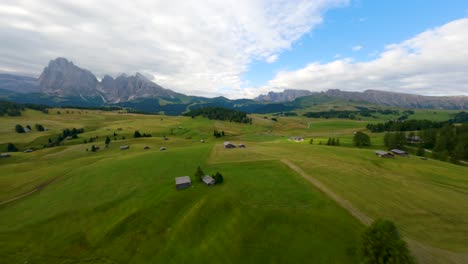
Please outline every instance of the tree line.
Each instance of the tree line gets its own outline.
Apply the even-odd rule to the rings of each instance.
[[[378,132],[397,131],[418,131],[430,129],[438,129],[443,127],[447,124],[457,124],[468,123],[468,112],[461,112],[454,115],[454,117],[446,121],[417,120],[416,119],[412,120],[390,120],[383,123],[367,124],[366,128],[374,133]]]
[[[432,151],[432,157],[444,161],[450,161],[454,163],[459,163],[460,160],[468,160],[468,123],[457,125],[449,123],[445,123],[441,128],[429,128],[416,132],[412,132],[408,133],[404,131],[387,132],[384,137],[384,144],[389,149],[406,149],[408,145],[417,148],[416,154],[419,156],[425,156],[425,149],[428,149]]]
[[[310,118],[323,118],[327,119],[332,118],[352,119],[356,119],[358,115],[365,117],[370,117],[374,114],[379,113],[385,115],[399,115],[400,111],[396,110],[386,109],[371,109],[364,107],[357,106],[357,110],[334,110],[315,112],[308,112],[303,115]],[[414,114],[414,111],[409,110],[403,112],[405,116],[410,114]]]
[[[252,124],[252,119],[247,116],[247,113],[241,111],[230,109],[219,107],[206,107],[204,108],[200,108],[192,110],[184,114],[186,116],[190,116],[193,118],[197,116],[201,116],[205,117],[209,119],[220,120],[241,123],[245,123]]]

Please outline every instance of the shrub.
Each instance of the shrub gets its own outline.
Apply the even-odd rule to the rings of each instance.
[[[202,181],[202,178],[205,174],[202,170],[200,166],[199,165],[196,171],[194,176],[196,176],[194,177],[200,181]]]
[[[395,263],[402,264],[410,264],[415,263],[409,251],[405,242],[401,238],[396,227],[393,222],[386,220],[376,220],[373,224],[366,229],[362,235],[358,248],[358,254],[362,264],[391,264]]]
[[[18,151],[17,147],[12,143],[8,143],[7,146],[7,151],[10,152],[14,152]]]
[[[370,137],[366,134],[362,132],[357,132],[354,136],[353,141],[354,145],[358,147],[363,147],[372,145],[371,144]]]
[[[18,133],[25,133],[25,130],[23,126],[19,124],[18,123],[15,127],[15,131]]]
[[[216,184],[218,184],[222,183],[224,179],[223,178],[222,173],[221,175],[218,171],[214,176],[213,174],[214,181],[215,179]]]

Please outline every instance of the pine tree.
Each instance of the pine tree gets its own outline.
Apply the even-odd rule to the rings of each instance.
[[[15,126],[15,131],[18,133],[25,133],[24,127],[22,125],[18,124]]]
[[[216,184],[218,184],[222,183],[224,179],[223,178],[222,173],[221,175],[218,171],[214,176],[213,174],[213,179],[215,180]]]
[[[202,181],[202,178],[205,174],[202,170],[200,166],[199,165],[196,171],[194,176],[196,176],[194,177],[200,181]]]
[[[137,129],[134,133],[134,138],[140,138],[141,136],[141,134]]]
[[[14,152],[18,151],[17,147],[12,143],[8,143],[7,146],[7,151],[10,152]]]
[[[111,138],[110,140],[109,136],[107,136],[105,142],[106,146],[109,145],[110,141],[111,143]]]
[[[425,150],[422,144],[419,144],[416,154],[417,156],[424,157],[425,155]]]

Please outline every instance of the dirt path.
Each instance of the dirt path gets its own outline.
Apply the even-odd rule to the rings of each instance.
[[[468,254],[453,252],[429,246],[409,238],[405,238],[405,240],[419,263],[422,264],[430,263],[439,264],[448,263],[459,264],[468,263]],[[322,192],[329,196],[331,198],[337,203],[365,225],[367,226],[372,223],[373,219],[368,216],[352,205],[348,200],[344,199],[327,187],[322,183],[305,172],[299,167],[288,160],[284,159],[280,161],[296,172]]]
[[[50,179],[38,185],[31,191],[27,193],[21,195],[17,197],[10,199],[6,201],[0,202],[0,206],[6,204],[8,204],[15,201],[33,194],[34,193],[41,190],[59,178],[60,177],[56,177],[51,179]]]

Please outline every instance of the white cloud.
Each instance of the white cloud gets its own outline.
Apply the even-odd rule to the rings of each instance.
[[[108,0],[94,1],[90,0],[70,1],[48,0],[41,1],[31,0],[3,0],[0,7],[0,67],[18,72],[24,72],[38,75],[50,59],[60,56],[72,59],[74,63],[90,70],[99,75],[109,73],[114,75],[120,72],[133,73],[137,71],[153,76],[155,81],[164,86],[184,93],[210,96],[224,94],[225,87],[230,88],[233,94],[242,90],[242,75],[253,60],[275,61],[280,52],[291,47],[293,42],[322,22],[322,14],[326,9],[348,4],[349,0],[319,0],[315,1],[303,0],[233,0],[219,1],[175,0],[171,1],[157,0],[115,1]]]
[[[357,46],[353,46],[352,49],[354,51],[359,51],[363,49],[364,47],[361,45],[355,45]]]
[[[362,91],[368,89],[373,89],[431,95],[468,95],[468,45],[468,19],[459,19],[437,28],[428,30],[412,38],[401,43],[388,45],[384,51],[378,55],[376,59],[366,62],[357,62],[350,59],[339,59],[326,64],[312,63],[301,69],[293,71],[281,71],[264,87],[258,90],[280,90],[287,88],[307,89],[314,91],[321,91],[329,89],[340,89],[352,91]]]
[[[266,62],[269,63],[273,63],[277,61],[278,57],[279,56],[275,54],[273,55],[272,55],[266,58]]]

